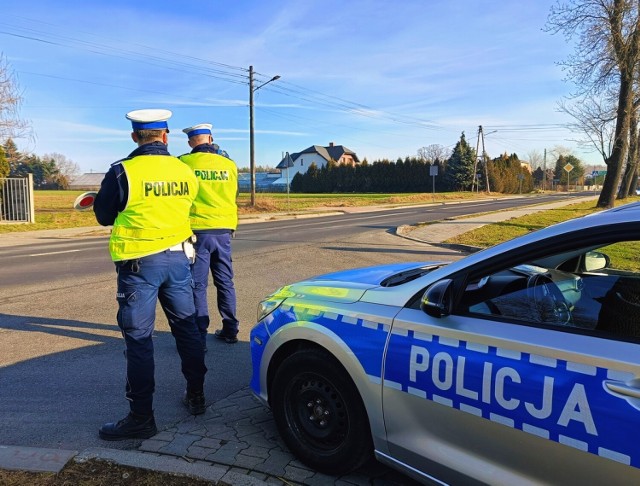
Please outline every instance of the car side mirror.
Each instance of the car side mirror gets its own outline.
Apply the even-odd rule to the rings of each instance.
[[[433,284],[426,289],[421,299],[421,310],[430,316],[438,318],[449,315],[452,310],[452,303],[453,281],[450,279],[443,279]]]
[[[584,259],[584,271],[590,272],[600,270],[607,268],[610,264],[610,258],[605,254],[600,252],[594,251],[590,251],[585,254]]]

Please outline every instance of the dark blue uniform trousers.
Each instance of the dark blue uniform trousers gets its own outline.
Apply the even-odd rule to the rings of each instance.
[[[201,334],[202,342],[205,340],[210,320],[207,299],[207,289],[210,270],[217,292],[217,307],[222,320],[222,328],[225,334],[235,336],[238,331],[239,323],[236,317],[236,295],[233,280],[233,275],[231,247],[231,230],[215,230],[199,231],[195,230],[197,240],[195,244],[196,260],[192,267],[192,271],[194,283],[194,297],[196,309],[196,320]]]
[[[183,251],[166,251],[135,260],[115,262],[118,275],[117,284],[117,299],[119,306],[117,321],[125,340],[126,348],[125,352],[127,367],[126,397],[130,402],[131,412],[141,415],[151,415],[153,411],[153,393],[155,388],[154,371],[154,351],[152,337],[155,322],[156,306],[158,298],[166,316],[176,343],[182,366],[182,372],[187,382],[187,390],[196,392],[202,391],[206,369],[199,333],[195,321],[195,310],[192,289],[192,280],[189,261]]]

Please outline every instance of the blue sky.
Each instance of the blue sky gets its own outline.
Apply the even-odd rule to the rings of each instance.
[[[369,160],[414,156],[419,148],[433,143],[452,148],[464,130],[470,145],[476,146],[478,125],[484,126],[486,151],[492,158],[506,151],[526,159],[529,151],[569,147],[588,164],[601,163],[596,154],[580,151],[572,141],[579,137],[559,127],[569,119],[557,111],[557,103],[572,90],[558,64],[573,51],[562,36],[542,32],[553,0],[458,1],[442,0],[404,0],[396,2],[373,0],[276,0],[267,2],[231,0],[193,2],[112,0],[108,2],[78,1],[4,0],[0,22],[0,49],[16,74],[24,99],[20,114],[33,124],[34,140],[16,140],[20,149],[41,155],[57,151],[77,163],[83,172],[105,172],[110,164],[134,149],[125,112],[142,108],[171,109],[169,150],[176,155],[189,151],[182,128],[198,123],[214,123],[214,139],[242,167],[249,167],[248,67],[254,65],[257,86],[278,74],[281,78],[255,91],[255,139],[256,165],[276,166],[285,151],[296,152],[312,145],[342,144]]]

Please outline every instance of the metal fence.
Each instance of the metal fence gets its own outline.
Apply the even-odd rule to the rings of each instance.
[[[0,178],[0,223],[31,223],[35,222],[35,214],[33,192],[33,177],[31,173],[25,178]]]

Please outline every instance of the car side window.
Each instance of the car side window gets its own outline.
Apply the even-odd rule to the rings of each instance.
[[[464,291],[457,309],[463,314],[517,323],[548,325],[564,328],[580,328],[606,336],[628,338],[640,338],[640,241],[625,241],[597,248],[592,248],[555,255],[471,279]]]

